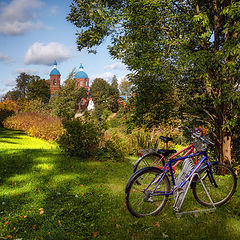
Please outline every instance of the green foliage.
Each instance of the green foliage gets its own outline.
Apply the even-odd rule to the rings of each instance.
[[[37,98],[35,99],[34,99],[26,101],[23,102],[21,111],[24,112],[31,112],[40,113],[44,115],[44,114],[47,115],[45,114],[50,114],[50,110],[48,105],[41,100],[43,99]]]
[[[119,145],[111,139],[107,138],[103,136],[103,128],[106,127],[106,120],[98,122],[97,120],[93,120],[93,118],[89,116],[85,116],[84,118],[79,119],[79,118],[71,120],[65,121],[64,122],[65,133],[61,137],[58,141],[60,148],[69,155],[74,156],[82,157],[84,158],[88,158],[92,157],[101,161],[107,161],[105,160],[116,161],[121,161],[125,160],[124,155],[125,151],[119,149]],[[104,121],[105,125],[102,123]]]
[[[25,112],[21,112],[16,114],[5,119],[4,123],[3,124],[5,128],[7,128],[17,130],[24,130],[27,135],[39,138],[46,140],[54,141],[58,139],[63,133],[63,127],[61,122],[60,119],[52,116],[46,115],[42,115],[38,113]]]
[[[109,160],[117,162],[121,162],[125,159],[124,154],[124,152],[119,149],[118,144],[115,144],[117,143],[110,140],[105,140],[107,141],[102,141],[102,147],[101,145],[97,153],[97,159],[101,161],[104,160]]]
[[[31,75],[27,74],[23,72],[21,73],[20,73],[18,77],[16,79],[16,91],[17,89],[20,93],[20,97],[21,99],[25,99],[28,91],[28,85],[31,81],[32,79]]]
[[[117,112],[118,110],[118,104],[119,92],[117,88],[116,90],[116,83],[115,83],[112,85],[111,85],[103,79],[99,78],[96,78],[93,82],[91,88],[91,96],[92,96],[95,108],[95,111],[97,115],[101,115],[102,110],[105,108],[107,108],[113,112]]]
[[[49,83],[47,83],[45,79],[40,79],[40,77],[38,76],[32,76],[30,81],[27,86],[28,90],[26,95],[27,99],[31,100],[34,99],[39,99],[43,102],[46,103],[49,101],[50,95],[50,87]]]
[[[9,91],[4,95],[4,99],[12,100],[15,101],[19,101],[17,100],[21,99],[21,92],[18,90],[11,90],[13,91]]]
[[[192,116],[210,125],[213,130],[221,160],[232,162],[223,149],[227,138],[232,135],[239,113],[240,48],[239,27],[239,3],[235,1],[194,1],[190,2],[175,0],[164,1],[146,0],[137,1],[131,0],[124,0],[114,3],[110,0],[102,0],[96,1],[83,0],[74,2],[68,20],[81,29],[77,42],[80,50],[85,47],[90,48],[100,44],[105,37],[111,37],[112,44],[109,48],[111,55],[125,63],[132,72],[131,81],[135,85],[136,97],[134,104],[132,120],[146,126],[144,119],[150,120],[150,126],[157,123],[157,116],[161,119],[173,112],[184,112],[184,118],[187,119]],[[175,101],[179,100],[180,111],[173,107]],[[172,98],[173,94],[178,94],[178,98]]]
[[[72,156],[90,157],[95,156],[96,156],[99,146],[100,139],[101,135],[101,130],[97,127],[95,122],[91,121],[90,120],[85,122],[78,118],[77,119],[69,120],[63,122],[64,127],[65,131],[58,141],[60,147],[63,151]]]
[[[30,75],[23,72],[24,73],[20,73],[16,79],[16,86],[12,91],[8,91],[4,97],[4,98],[9,99],[16,101],[19,99],[23,100],[28,99],[28,100],[39,99],[45,103],[49,102],[50,92],[49,83],[44,79],[42,79],[38,76],[34,75]]]

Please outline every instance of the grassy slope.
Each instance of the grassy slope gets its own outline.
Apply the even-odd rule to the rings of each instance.
[[[139,219],[132,217],[126,209],[124,201],[124,188],[131,171],[131,165],[127,162],[120,163],[85,161],[77,158],[68,158],[61,154],[56,145],[40,140],[28,137],[19,132],[0,129],[0,218],[0,238],[15,239],[50,239],[65,240],[90,239],[94,238],[99,239],[240,239],[240,221],[239,217],[240,211],[240,196],[238,191],[228,204],[218,208],[214,214],[187,215],[180,218],[175,215],[172,209],[173,200],[171,199],[163,210],[158,216]],[[183,210],[190,210],[195,207],[199,207],[198,203],[194,201],[189,193],[188,200],[184,203]]]

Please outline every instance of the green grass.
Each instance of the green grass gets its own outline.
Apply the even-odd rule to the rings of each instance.
[[[163,210],[158,216],[138,219],[130,215],[126,208],[124,190],[127,180],[132,172],[131,165],[128,161],[118,163],[114,162],[100,162],[64,156],[55,144],[51,144],[41,140],[29,137],[20,132],[0,129],[0,219],[0,239],[20,239],[24,240],[41,239],[67,240],[90,239],[131,239],[135,240],[152,239],[240,239],[240,193],[236,193],[229,203],[219,208],[212,214],[186,215],[180,218],[176,216],[172,208],[173,202],[171,198]],[[183,211],[202,208],[193,198],[190,191],[188,197],[183,206]]]

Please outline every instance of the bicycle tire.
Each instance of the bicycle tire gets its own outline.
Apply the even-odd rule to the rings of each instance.
[[[164,158],[162,159],[162,155],[161,155],[156,152],[152,152],[144,155],[140,158],[138,159],[134,165],[133,170],[134,173],[138,170],[145,167],[161,167],[165,166],[165,163]],[[158,161],[160,161],[161,159],[161,162]]]
[[[155,189],[159,181],[160,175],[164,172],[158,168],[152,167],[148,167],[139,170],[133,175],[127,185],[126,190],[126,205],[129,211],[133,216],[138,217],[142,217],[147,216],[156,215],[162,210],[166,203],[168,199],[169,195],[151,196],[151,192]],[[166,174],[158,186],[157,190],[160,191],[160,189],[164,193],[170,193],[170,183],[168,178]],[[156,178],[152,183],[151,185],[151,181]],[[147,186],[148,190],[146,191]]]
[[[215,163],[211,165],[213,177],[217,185],[217,187],[213,184],[211,183],[211,179],[208,167],[199,172],[199,174],[203,182],[206,187],[213,202],[214,206],[220,206],[227,202],[232,196],[234,193],[236,189],[237,183],[237,179],[235,174],[233,170],[227,165],[219,162],[215,162]],[[195,198],[201,205],[206,206],[213,206],[203,187],[200,181],[195,179],[193,183],[192,188],[193,194]],[[204,175],[206,177],[201,177]],[[207,172],[207,177],[206,175]]]

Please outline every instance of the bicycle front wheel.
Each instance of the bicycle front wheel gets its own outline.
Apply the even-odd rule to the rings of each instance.
[[[235,191],[236,190],[237,180],[235,173],[233,171],[228,165],[217,162],[219,163],[212,164],[211,167],[213,178],[213,180],[211,176],[208,168],[201,171],[199,174],[211,198],[213,202],[213,204],[211,202],[200,181],[201,180],[197,180],[193,182],[192,190],[195,198],[201,205],[208,206],[212,206],[214,204],[215,206],[219,206],[225,203],[231,198]]]
[[[163,195],[170,192],[170,185],[168,177],[164,176],[160,183],[161,176],[163,172],[160,169],[152,167],[148,167],[140,170],[133,176],[131,181],[126,189],[126,203],[127,207],[131,214],[137,217],[149,216],[150,215],[155,215],[159,213],[165,205],[168,199],[168,195]]]
[[[133,172],[137,172],[136,171],[145,167],[156,167],[160,168],[164,166],[165,164],[165,162],[163,156],[157,153],[153,152],[152,153],[148,153],[144,155],[136,161],[136,162],[133,168]]]

